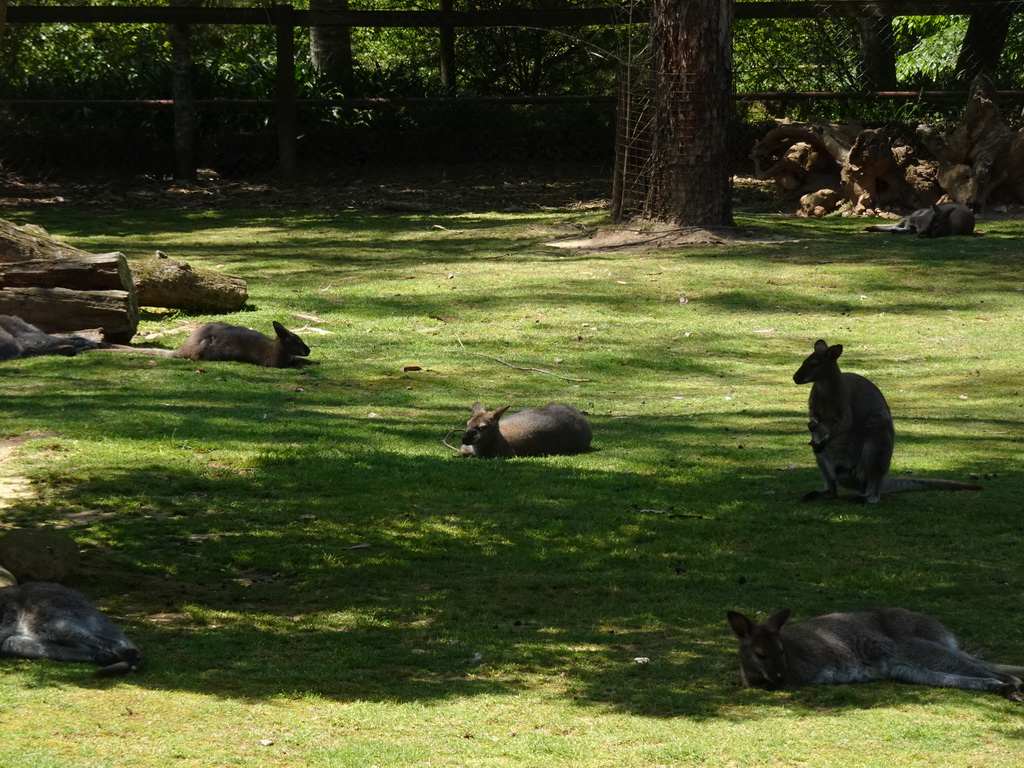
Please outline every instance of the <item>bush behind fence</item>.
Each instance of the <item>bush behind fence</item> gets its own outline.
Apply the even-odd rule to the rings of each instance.
[[[295,150],[298,171],[311,174],[361,165],[431,161],[574,161],[612,165],[617,141],[642,142],[642,105],[632,109],[641,122],[626,129],[616,116],[622,71],[644,71],[648,32],[644,8],[606,6],[608,23],[577,26],[521,23],[477,27],[472,15],[429,17],[428,22],[454,18],[453,74],[441,72],[438,26],[351,26],[352,68],[343,90],[311,64],[308,26],[289,27],[294,50]],[[1020,2],[794,2],[789,3],[735,3],[733,84],[737,97],[731,144],[736,171],[744,171],[748,149],[775,117],[817,117],[897,127],[919,122],[952,123],[963,109],[967,74],[981,65],[990,68],[1001,90],[1024,88],[1024,25]],[[75,167],[164,176],[174,171],[173,62],[168,23],[130,21],[91,23],[73,20],[96,9],[80,8],[66,21],[25,21],[32,7],[10,8],[0,55],[0,168],[26,174]],[[247,9],[263,15],[242,23],[190,23],[192,96],[196,99],[196,164],[232,176],[273,173],[281,162],[279,40],[275,40],[274,6]],[[971,29],[987,13],[988,44],[969,49]],[[963,56],[979,49],[990,58],[996,48],[996,61],[973,62]],[[951,90],[953,96],[912,96],[907,94]],[[499,2],[475,7],[501,11]],[[231,4],[224,13],[246,11]],[[388,13],[375,4],[366,11]],[[1003,35],[996,46],[991,30]],[[1007,100],[1008,113],[1020,105]],[[631,156],[642,158],[642,145]]]

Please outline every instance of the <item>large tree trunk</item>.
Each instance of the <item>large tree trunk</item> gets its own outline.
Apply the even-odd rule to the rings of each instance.
[[[897,85],[895,50],[892,25],[892,17],[872,8],[871,15],[858,20],[860,36],[860,53],[862,86],[868,90],[893,90]]]
[[[0,0],[0,42],[2,42],[3,37],[3,33],[5,24],[6,12],[8,4],[8,0]]]
[[[353,77],[353,59],[351,45],[351,29],[346,26],[312,26],[310,30],[310,56],[314,70],[340,92],[347,95],[351,89]],[[310,11],[343,12],[348,11],[348,0],[310,0]]]
[[[1008,6],[999,7],[998,3],[993,3],[994,7],[988,10],[972,14],[957,62],[957,71],[964,82],[972,82],[979,74],[991,77],[996,74],[1013,15],[1013,10]]]
[[[191,77],[192,63],[189,24],[172,24],[170,32],[172,48],[172,82],[175,158],[175,179],[191,181],[196,179],[195,145],[196,141],[196,119]],[[189,0],[172,0],[172,6],[183,7],[189,5]]]
[[[731,225],[731,178],[728,154],[728,130],[731,107],[731,32],[732,0],[654,0],[651,27],[653,58],[652,88],[653,118],[650,186],[644,212],[645,217],[676,224],[702,226]]]

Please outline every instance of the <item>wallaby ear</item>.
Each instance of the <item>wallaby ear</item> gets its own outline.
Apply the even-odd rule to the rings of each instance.
[[[783,625],[791,615],[791,609],[786,608],[777,612],[767,619],[764,624],[765,628],[777,633],[781,629]]]
[[[754,631],[755,625],[747,616],[735,611],[727,611],[726,615],[729,623],[735,634],[742,639],[748,636]]]
[[[843,345],[839,344],[828,347],[827,352],[829,357],[834,360],[839,358],[843,351]]]
[[[277,321],[273,321],[272,325],[279,339],[285,339],[289,337],[294,335],[287,329]]]
[[[486,408],[484,406],[480,401],[476,401],[471,405],[471,409],[474,414],[486,412]]]
[[[509,409],[510,405],[505,405],[495,410],[489,414],[489,418],[494,421],[498,421],[503,414]]]
[[[828,344],[824,340],[820,339],[815,342],[814,347],[814,351],[818,353],[824,353],[828,348]]]

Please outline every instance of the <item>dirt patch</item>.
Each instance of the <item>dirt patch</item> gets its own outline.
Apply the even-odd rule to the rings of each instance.
[[[670,224],[646,223],[641,226],[629,225],[599,229],[581,236],[569,237],[547,242],[547,246],[582,251],[605,251],[626,252],[700,245],[766,244],[792,241],[789,237],[768,234],[744,227],[678,227]]]
[[[29,479],[19,475],[11,469],[12,458],[19,448],[29,439],[36,435],[23,435],[0,440],[0,509],[10,507],[15,500],[34,498],[36,494],[32,487]]]

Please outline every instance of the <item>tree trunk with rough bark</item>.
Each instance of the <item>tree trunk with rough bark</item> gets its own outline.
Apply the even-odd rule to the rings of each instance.
[[[732,102],[731,93],[732,50],[731,45],[732,4],[730,0],[654,0],[651,26],[653,67],[652,78],[653,119],[650,185],[644,208],[644,217],[686,226],[731,226],[731,178],[728,153],[728,128]]]
[[[353,78],[353,60],[351,42],[351,29],[346,26],[315,26],[310,28],[310,52],[311,62],[316,72],[327,79],[337,90],[346,95],[351,89]],[[348,11],[348,0],[310,0],[310,11],[343,12]]]

